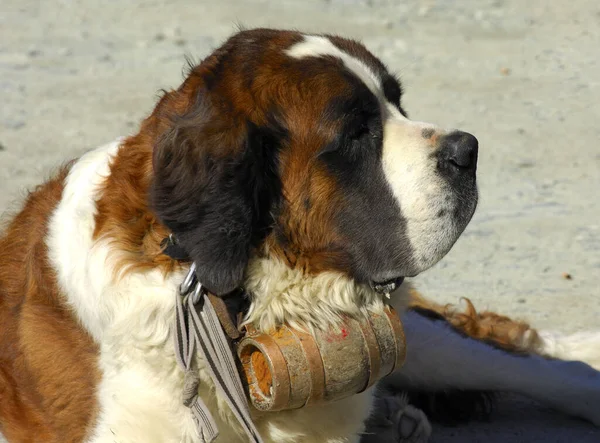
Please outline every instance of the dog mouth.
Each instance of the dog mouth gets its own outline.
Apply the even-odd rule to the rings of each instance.
[[[404,280],[405,276],[400,276],[394,278],[379,282],[373,281],[370,284],[373,290],[382,295],[388,295],[399,287],[400,287]]]

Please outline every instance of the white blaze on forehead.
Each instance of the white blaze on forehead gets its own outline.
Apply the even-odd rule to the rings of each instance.
[[[307,57],[313,57],[332,56],[341,59],[346,67],[354,73],[377,97],[381,99],[383,95],[380,78],[362,61],[344,52],[337,47],[326,37],[310,35],[305,35],[303,41],[295,44],[285,51],[286,53],[293,58],[301,59]]]

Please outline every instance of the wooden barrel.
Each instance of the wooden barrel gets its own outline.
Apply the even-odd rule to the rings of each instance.
[[[239,342],[237,350],[242,366],[252,404],[258,409],[264,411],[273,411],[299,408],[308,405],[330,402],[361,392],[402,365],[406,354],[405,337],[399,317],[391,307],[387,306],[382,314],[371,313],[361,318],[348,318],[335,330],[316,333],[314,337],[306,332],[284,326],[269,334],[259,333],[250,329],[245,337]]]

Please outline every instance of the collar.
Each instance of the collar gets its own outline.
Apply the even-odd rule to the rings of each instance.
[[[230,339],[235,341],[241,338],[242,334],[240,328],[243,318],[249,307],[249,299],[245,291],[240,288],[228,294],[219,297],[206,291],[206,295],[211,302],[222,328]],[[163,253],[175,260],[184,261],[190,261],[191,259],[188,253],[179,243],[174,234],[171,234],[160,243],[163,249]],[[195,264],[192,264],[191,271],[182,284],[182,286],[190,285],[195,273]]]
[[[174,234],[171,234],[162,240],[161,245],[163,249],[163,253],[175,260],[188,261],[191,259],[186,250],[182,247]],[[370,285],[374,291],[389,298],[391,292],[395,291],[404,282],[404,277],[397,277],[399,278],[392,279],[382,282],[377,282],[371,281]],[[237,289],[234,293],[238,293]]]
[[[177,239],[173,233],[168,236],[161,241],[161,246],[163,249],[163,253],[175,260],[190,260],[190,257],[186,250],[180,245]]]

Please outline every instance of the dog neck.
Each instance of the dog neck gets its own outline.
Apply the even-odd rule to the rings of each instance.
[[[250,324],[262,331],[271,331],[283,324],[310,331],[325,330],[340,324],[345,316],[355,317],[368,312],[382,312],[384,305],[382,294],[370,285],[357,283],[349,277],[339,272],[329,271],[313,274],[297,268],[293,268],[267,251],[264,255],[252,257],[247,268],[244,284],[244,288],[249,297],[250,305],[244,320],[244,324]],[[188,258],[184,250],[180,248],[174,236],[169,236],[163,240],[164,253],[175,259]],[[394,299],[401,298],[396,291]]]
[[[249,295],[252,303],[244,321],[263,331],[270,331],[283,324],[311,331],[328,329],[341,323],[344,316],[358,316],[368,311],[375,312],[383,312],[384,304],[383,297],[369,286],[357,283],[348,277],[336,272],[324,272],[314,275],[309,275],[297,269],[292,269],[277,258],[269,257],[254,257],[250,262],[247,269],[245,281],[245,289]]]

